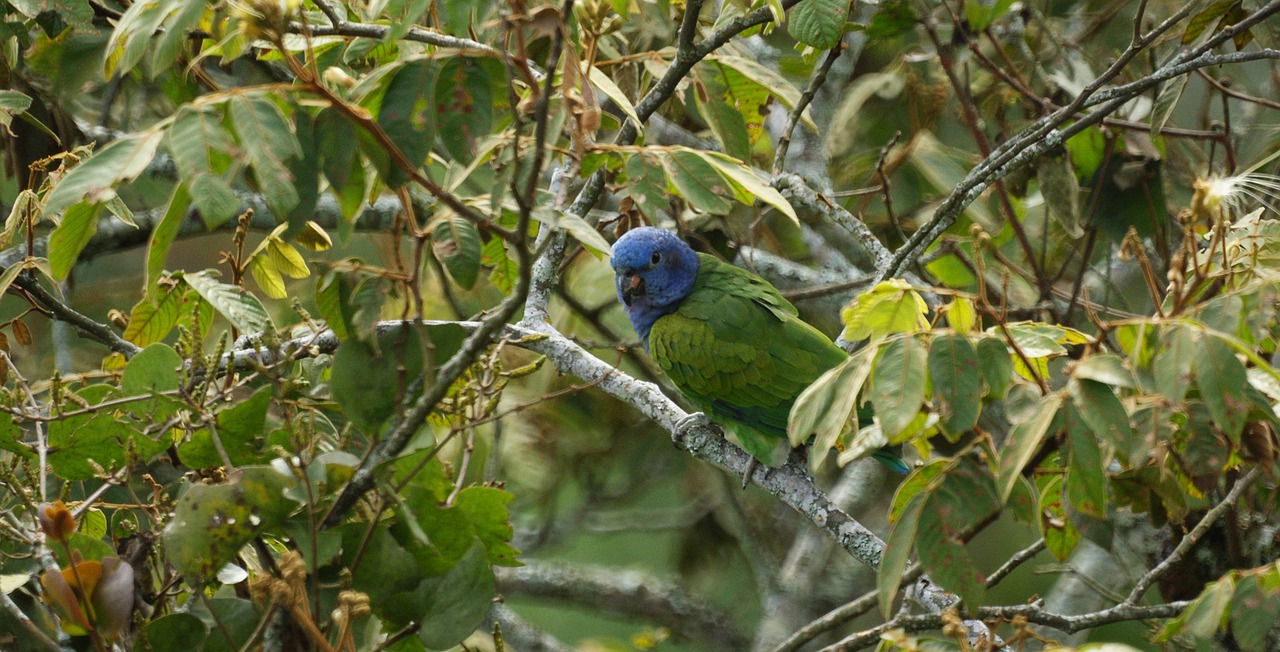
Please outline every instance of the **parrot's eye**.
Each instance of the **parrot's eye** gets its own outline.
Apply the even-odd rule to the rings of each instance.
[[[660,252],[654,252],[651,257],[650,262],[652,265],[656,265],[660,263],[662,257]]]

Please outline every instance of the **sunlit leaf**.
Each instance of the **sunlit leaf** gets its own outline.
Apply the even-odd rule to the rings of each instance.
[[[96,231],[101,204],[77,203],[68,208],[57,227],[49,236],[48,249],[50,268],[55,279],[65,280],[77,259]]]
[[[168,289],[157,293],[155,297],[143,297],[133,308],[130,314],[129,322],[123,334],[126,340],[143,347],[162,340],[178,322],[180,308],[182,304],[182,291],[177,289]]]
[[[897,333],[912,333],[929,330],[929,325],[925,317],[928,308],[922,297],[903,280],[891,279],[880,283],[857,297],[840,314],[845,327],[843,339],[854,341]]]

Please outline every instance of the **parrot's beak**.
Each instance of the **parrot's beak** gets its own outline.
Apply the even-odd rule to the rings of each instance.
[[[622,281],[621,296],[625,305],[630,306],[635,298],[644,293],[644,283],[642,278],[637,275],[632,275],[625,277]]]

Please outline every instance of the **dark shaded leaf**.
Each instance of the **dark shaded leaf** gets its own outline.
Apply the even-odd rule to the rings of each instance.
[[[955,334],[944,334],[933,338],[928,355],[928,367],[930,379],[942,418],[942,429],[952,439],[975,426],[981,410],[982,381],[978,353],[966,336]]]

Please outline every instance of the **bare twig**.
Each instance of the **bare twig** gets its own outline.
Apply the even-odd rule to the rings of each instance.
[[[843,40],[829,51],[821,64],[815,70],[807,86],[788,116],[787,121],[778,139],[771,172],[775,177],[782,173],[787,153],[791,142],[792,134],[802,118],[804,112],[813,100],[818,91],[823,85],[832,66],[844,51]]]

